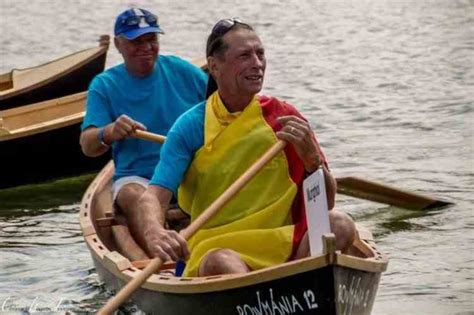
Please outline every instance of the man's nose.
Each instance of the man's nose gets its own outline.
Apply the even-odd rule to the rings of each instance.
[[[137,45],[139,49],[148,50],[154,49],[153,48],[154,46],[158,44],[157,43],[149,41],[144,41],[137,44]]]
[[[264,63],[264,58],[262,58],[259,54],[255,53],[253,53],[252,56],[252,61],[254,65],[258,67],[262,67]]]

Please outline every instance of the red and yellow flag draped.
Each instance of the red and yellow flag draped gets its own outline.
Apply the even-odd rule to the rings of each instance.
[[[231,249],[239,253],[244,261],[254,270],[282,263],[288,260],[294,252],[306,229],[306,223],[301,186],[304,175],[304,165],[290,144],[271,161],[230,201],[189,240],[191,254],[184,276],[196,276],[201,259],[210,251],[223,248]],[[275,118],[285,115],[301,115],[290,105],[273,98],[256,96],[243,112],[230,114],[226,109],[217,92],[208,98],[205,112],[204,145],[197,151],[193,160],[178,191],[178,198],[180,206],[191,215],[191,220],[195,219],[216,199],[269,148],[278,141],[275,134],[281,127]]]

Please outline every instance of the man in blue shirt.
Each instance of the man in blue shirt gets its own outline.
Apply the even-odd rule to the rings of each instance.
[[[111,148],[115,167],[113,189],[113,199],[125,214],[133,209],[133,205],[144,191],[159,159],[161,146],[159,144],[131,137],[136,130],[148,130],[154,133],[166,134],[176,119],[189,108],[205,99],[207,76],[202,70],[184,60],[174,56],[159,55],[159,35],[164,33],[158,23],[157,16],[144,9],[132,8],[121,13],[116,19],[114,44],[124,59],[124,63],[111,68],[94,78],[88,90],[87,105],[80,141],[83,153],[91,157],[103,155]]]

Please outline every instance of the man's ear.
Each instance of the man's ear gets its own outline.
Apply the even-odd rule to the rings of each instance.
[[[119,52],[121,53],[120,46],[120,39],[118,37],[114,37],[114,45]]]
[[[213,57],[215,56],[210,56],[206,58],[208,59],[207,60],[208,68],[209,73],[215,77],[216,76],[219,69],[217,62],[217,58]]]

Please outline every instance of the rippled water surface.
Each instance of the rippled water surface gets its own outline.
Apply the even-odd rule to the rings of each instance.
[[[239,17],[255,26],[266,47],[268,64],[264,93],[272,94],[293,103],[311,122],[337,176],[355,175],[372,179],[406,189],[434,195],[456,203],[452,207],[434,211],[407,211],[348,197],[338,196],[338,207],[352,214],[358,223],[373,230],[380,248],[390,256],[389,268],[383,275],[374,308],[373,314],[474,314],[473,194],[474,56],[474,1],[295,1],[176,1],[138,1],[132,2],[158,12],[166,35],[161,38],[162,53],[173,53],[189,58],[203,55],[205,39],[213,23],[223,17]],[[47,185],[0,192],[0,308],[0,313],[56,309],[60,312],[95,311],[108,297],[95,272],[78,224],[78,209],[81,196],[91,178],[87,176]],[[51,1],[3,0],[0,4],[0,72],[36,65],[93,45],[100,34],[111,33],[114,17],[130,2],[106,0],[93,2],[84,0]],[[107,66],[117,64],[121,59],[111,46]],[[125,312],[138,312],[130,304]]]

